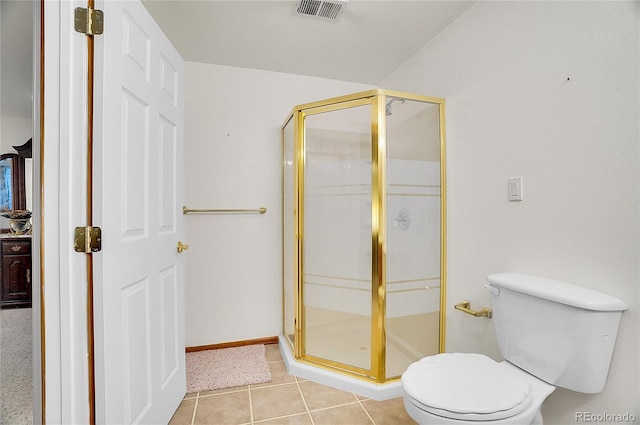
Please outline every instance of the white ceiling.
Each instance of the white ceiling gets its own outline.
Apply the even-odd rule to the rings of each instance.
[[[383,1],[351,0],[340,19],[336,21],[329,21],[318,18],[293,15],[295,0],[263,1],[237,1],[143,0],[144,4],[185,60],[190,61],[258,69],[321,77],[377,85],[386,77],[472,5],[474,1]]]
[[[198,62],[283,72],[377,85],[386,77],[472,5],[475,1],[443,0],[383,1],[351,0],[340,19],[336,21],[294,15],[294,0],[225,1],[211,0],[143,0],[144,4],[185,60]],[[1,75],[2,115],[27,117],[31,115],[32,19],[31,1],[20,0],[16,1],[1,0]]]

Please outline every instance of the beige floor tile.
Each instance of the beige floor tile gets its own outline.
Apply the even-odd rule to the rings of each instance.
[[[174,414],[171,420],[170,419],[169,425],[190,425],[192,421],[195,404],[195,398],[190,398],[192,399],[183,400]]]
[[[254,423],[263,425],[312,425],[311,419],[308,413],[303,413],[301,414],[273,419]]]
[[[374,421],[376,425],[415,425],[416,423],[408,414],[404,406],[402,397],[383,401],[368,400],[361,403]]]
[[[306,411],[302,397],[296,383],[283,385],[251,389],[251,399],[255,421],[302,413]]]
[[[372,421],[367,415],[362,407],[358,404],[353,404],[319,411],[311,412],[312,417],[315,425],[372,425]]]
[[[252,385],[251,388],[256,388],[274,385],[286,383],[291,383],[295,382],[295,378],[287,372],[284,362],[273,362],[269,364],[271,376],[271,381],[267,383],[262,384]]]
[[[323,385],[311,381],[299,382],[302,393],[310,411],[331,407],[358,402],[354,394]]]
[[[284,361],[283,360],[278,344],[267,344],[269,345],[265,345],[265,356],[268,362],[280,361]]]
[[[235,425],[249,423],[251,420],[250,413],[249,390],[232,393],[228,393],[213,395],[206,397],[200,397],[198,401],[195,420],[195,424],[210,425]]]

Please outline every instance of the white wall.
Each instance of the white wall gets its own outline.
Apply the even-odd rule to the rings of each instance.
[[[479,351],[500,359],[491,321],[472,317],[454,310],[452,305],[464,298],[471,300],[474,309],[490,304],[482,287],[486,274],[503,271],[520,271],[572,282],[618,297],[626,302],[630,309],[624,313],[607,385],[603,393],[591,396],[558,389],[547,400],[543,412],[547,424],[575,423],[575,411],[619,413],[632,412],[640,417],[638,377],[639,317],[639,193],[639,25],[640,7],[638,2],[478,2],[384,81],[380,87],[442,97],[447,99],[448,254],[447,351]],[[507,178],[523,175],[524,201],[507,202]]]
[[[25,143],[28,139],[32,138],[33,129],[32,126],[32,119],[29,117],[18,117],[2,116],[0,118],[1,124],[0,137],[0,153],[16,153],[15,149],[13,149],[13,146],[19,146]]]
[[[186,215],[186,241],[190,247],[187,253],[186,296],[186,346],[196,346],[280,335],[282,329],[281,178],[281,126],[294,105],[375,88],[366,85],[280,73],[186,62],[185,128],[186,152],[186,204],[191,208],[255,208],[265,206],[268,210],[265,215]]]

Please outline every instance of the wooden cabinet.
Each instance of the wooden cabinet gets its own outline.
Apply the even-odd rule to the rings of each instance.
[[[31,237],[2,237],[0,240],[0,264],[1,270],[0,274],[1,298],[0,303],[2,307],[31,307],[32,264],[31,259]]]

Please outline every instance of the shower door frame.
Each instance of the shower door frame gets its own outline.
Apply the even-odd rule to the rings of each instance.
[[[357,378],[376,383],[393,382],[400,377],[386,378],[386,199],[386,169],[387,139],[385,107],[387,97],[394,97],[437,105],[439,109],[440,167],[440,290],[438,348],[440,353],[445,351],[446,285],[446,196],[445,99],[382,89],[377,89],[295,106],[282,125],[282,163],[284,168],[285,127],[293,122],[293,167],[294,189],[293,193],[295,242],[283,240],[283,265],[286,242],[295,245],[293,264],[296,275],[294,293],[294,344],[286,337],[285,310],[285,278],[283,266],[283,332],[296,360],[323,368],[344,373]],[[305,117],[309,115],[336,111],[363,105],[371,105],[371,205],[372,232],[371,317],[371,355],[370,370],[311,355],[306,354],[306,319],[304,303],[304,178],[306,151]],[[283,168],[282,178],[283,206],[285,185]],[[286,212],[283,207],[283,227]]]

